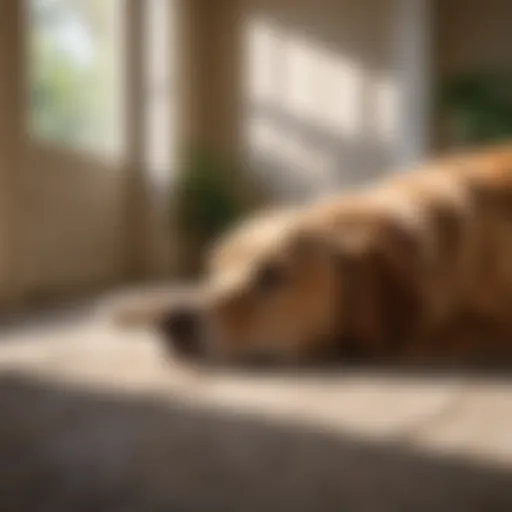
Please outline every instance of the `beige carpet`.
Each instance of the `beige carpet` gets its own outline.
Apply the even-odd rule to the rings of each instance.
[[[442,374],[337,368],[330,371],[257,375],[184,367],[163,358],[159,345],[149,332],[124,333],[85,312],[76,315],[43,317],[34,322],[4,328],[0,340],[0,504],[1,512],[128,511],[376,511],[403,512],[512,511],[512,376],[483,376],[446,372]]]

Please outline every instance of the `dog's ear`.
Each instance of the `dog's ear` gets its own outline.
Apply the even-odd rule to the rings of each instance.
[[[389,354],[400,349],[402,344],[407,342],[407,337],[413,335],[420,318],[422,308],[421,291],[421,249],[418,236],[414,229],[393,219],[381,219],[378,223],[345,246],[341,261],[344,282],[350,288],[344,292],[347,296],[349,336],[362,344],[364,351],[375,354]]]

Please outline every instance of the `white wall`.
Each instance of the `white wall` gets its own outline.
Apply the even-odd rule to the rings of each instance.
[[[366,183],[389,170],[408,166],[422,159],[427,151],[429,135],[429,41],[430,31],[427,0],[402,0],[329,2],[276,0],[243,0],[244,13],[240,14],[242,38],[250,49],[244,56],[250,60],[249,72],[244,67],[246,76],[243,117],[244,141],[253,162],[278,191],[278,196],[293,199]]]

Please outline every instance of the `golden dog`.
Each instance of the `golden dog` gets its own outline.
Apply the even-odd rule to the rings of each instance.
[[[298,361],[335,355],[377,358],[413,358],[435,356],[450,358],[474,358],[503,357],[512,351],[512,143],[498,147],[445,158],[410,172],[397,174],[367,188],[294,210],[272,212],[249,220],[218,241],[207,261],[207,273],[197,299],[162,311],[157,321],[178,352],[192,356],[204,356],[230,361]]]

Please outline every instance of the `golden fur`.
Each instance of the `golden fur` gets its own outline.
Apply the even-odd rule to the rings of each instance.
[[[249,220],[219,240],[208,259],[208,269],[202,294],[200,341],[201,353],[236,360],[262,355],[281,360],[296,360],[331,354],[410,358],[436,356],[459,359],[471,357],[481,358],[508,354],[512,346],[512,143],[442,159],[410,172],[397,174],[357,192],[351,192],[295,210],[273,212]]]

